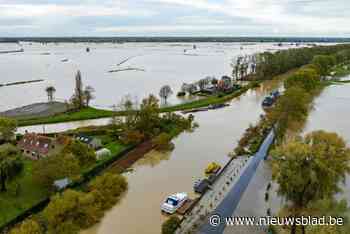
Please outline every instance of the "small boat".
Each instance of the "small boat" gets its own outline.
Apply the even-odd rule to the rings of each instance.
[[[207,179],[201,179],[203,180],[199,180],[195,182],[193,188],[196,193],[200,194],[204,194],[210,187],[210,181]]]
[[[178,193],[168,196],[162,205],[161,208],[162,211],[169,214],[174,214],[179,208],[183,206],[183,204],[188,200],[188,196],[187,193]]]
[[[262,106],[265,108],[269,108],[273,106],[277,100],[281,95],[279,91],[278,90],[273,92],[272,93],[271,91],[270,96],[265,97],[265,98],[262,103]]]
[[[66,62],[70,61],[66,58],[64,59],[62,59],[61,62]]]
[[[210,110],[220,109],[231,105],[227,104],[228,103],[222,103],[220,104],[213,104],[208,107]]]

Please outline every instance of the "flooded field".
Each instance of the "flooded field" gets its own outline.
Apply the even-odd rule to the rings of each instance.
[[[128,94],[138,100],[151,93],[158,95],[160,87],[167,84],[172,87],[174,94],[169,100],[169,104],[173,104],[186,101],[177,98],[176,94],[183,82],[193,82],[208,76],[215,76],[219,78],[224,75],[231,75],[230,63],[232,59],[242,54],[249,54],[269,50],[285,49],[289,46],[279,47],[270,43],[245,44],[239,43],[196,43],[197,49],[193,50],[193,44],[187,43],[136,43],[114,44],[110,43],[102,44],[83,43],[67,44],[52,44],[22,43],[21,45],[13,44],[0,44],[0,51],[13,50],[23,48],[25,52],[4,54],[0,54],[0,68],[1,74],[0,83],[40,79],[44,79],[44,82],[5,87],[1,87],[0,98],[0,112],[13,108],[38,102],[47,101],[45,88],[52,84],[57,90],[55,95],[57,101],[69,100],[74,90],[74,77],[78,69],[81,70],[84,85],[91,85],[96,91],[92,105],[99,108],[109,109],[115,104],[119,104],[122,97]],[[110,73],[108,71],[118,69],[128,69],[129,68],[137,69]],[[90,47],[90,53],[86,52],[86,47]]]
[[[250,123],[255,123],[263,112],[261,108],[261,103],[264,97],[269,91],[279,87],[279,82],[274,81],[265,83],[260,89],[251,91],[239,98],[232,101],[230,106],[224,109],[214,111],[204,112],[196,114],[196,120],[201,126],[192,133],[184,133],[174,140],[175,147],[174,151],[164,154],[152,152],[134,165],[134,171],[128,174],[129,189],[123,200],[110,211],[106,215],[100,224],[89,230],[84,231],[83,234],[107,234],[112,233],[119,234],[135,234],[139,233],[154,234],[160,233],[161,224],[164,218],[160,211],[160,206],[166,196],[176,192],[186,192],[193,196],[193,182],[204,176],[204,170],[208,163],[215,161],[223,165],[229,160],[227,154],[235,147],[238,140]]]

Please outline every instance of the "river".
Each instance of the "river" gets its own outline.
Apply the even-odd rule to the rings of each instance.
[[[233,150],[241,136],[249,125],[255,123],[263,112],[260,104],[267,93],[279,87],[280,82],[276,81],[271,81],[263,84],[261,88],[249,91],[239,98],[232,100],[230,107],[219,110],[204,112],[195,114],[195,119],[201,126],[192,133],[184,133],[174,139],[175,149],[171,152],[164,154],[155,152],[151,152],[133,166],[133,172],[126,174],[129,184],[129,189],[127,193],[120,202],[111,211],[107,212],[101,223],[88,230],[84,231],[83,234],[140,234],[138,233],[153,234],[160,233],[160,228],[164,218],[160,211],[160,205],[167,195],[178,192],[188,192],[193,198],[193,182],[198,179],[204,177],[204,170],[208,163],[215,161],[223,165],[229,160],[227,154]]]

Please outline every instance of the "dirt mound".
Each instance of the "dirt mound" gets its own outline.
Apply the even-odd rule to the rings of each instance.
[[[17,118],[28,118],[45,117],[50,116],[67,111],[67,106],[65,103],[57,102],[53,102],[49,103],[37,103],[17,108],[5,111],[6,112],[0,112],[0,116],[10,117]]]

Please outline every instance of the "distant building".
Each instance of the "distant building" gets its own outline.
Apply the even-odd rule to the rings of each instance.
[[[36,160],[47,157],[50,155],[57,153],[63,148],[66,142],[66,141],[63,137],[53,138],[48,137],[34,133],[26,133],[23,137],[18,143],[19,148],[25,156],[34,160]]]
[[[232,87],[233,83],[231,78],[227,76],[223,76],[221,79],[221,80],[218,81],[218,88],[223,91],[226,91],[232,89]]]
[[[76,140],[77,140],[83,143],[88,145],[90,147],[95,150],[100,148],[102,147],[102,143],[101,139],[95,137],[89,136],[82,134],[80,134],[76,136]]]

